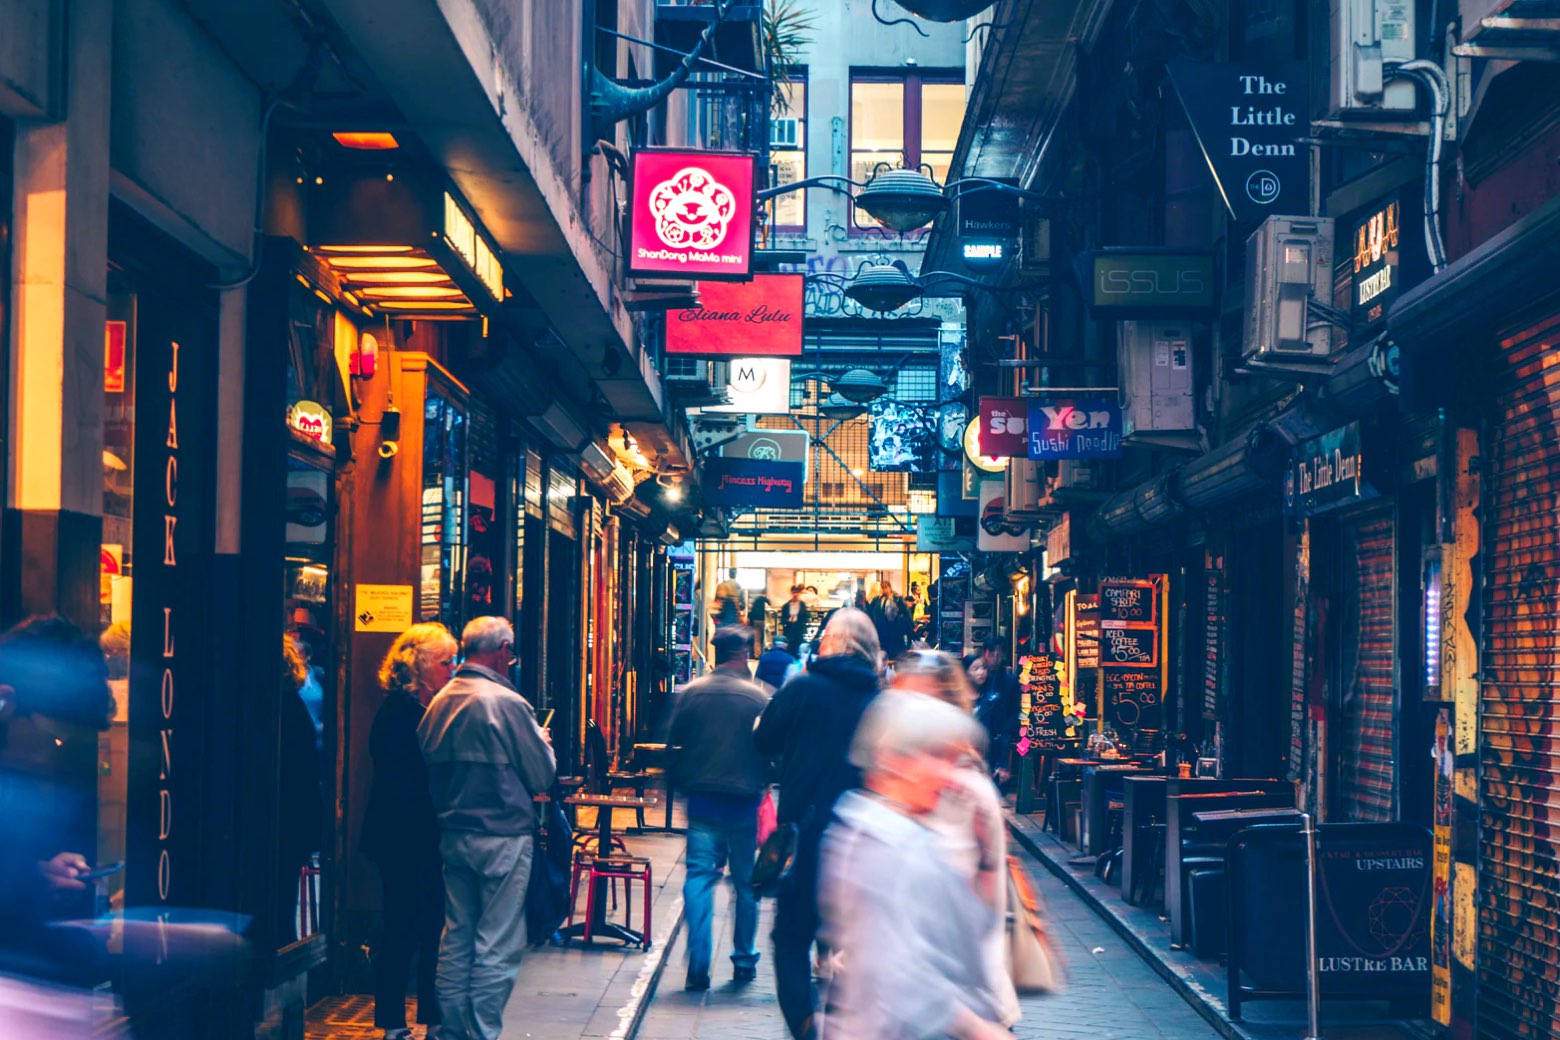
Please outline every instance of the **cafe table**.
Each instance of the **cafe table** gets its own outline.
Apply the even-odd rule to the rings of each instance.
[[[597,855],[604,858],[612,855],[614,809],[642,810],[655,804],[653,800],[628,796],[579,793],[566,798],[565,803],[577,807],[594,807],[597,812]],[[644,945],[646,938],[643,934],[608,920],[606,915],[607,885],[596,885],[592,917],[594,923],[592,938],[613,938],[632,945]],[[564,939],[582,938],[585,932],[584,921],[562,929],[561,934]]]
[[[664,822],[659,828],[643,828],[647,830],[656,829],[668,832],[676,832],[673,822],[672,772],[668,754],[669,744],[660,742],[640,742],[633,745],[634,761],[642,766],[645,761],[654,761],[662,771],[665,783],[664,806]]]

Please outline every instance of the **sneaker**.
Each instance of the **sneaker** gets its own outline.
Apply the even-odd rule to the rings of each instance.
[[[706,991],[710,989],[711,980],[708,972],[695,972],[690,970],[687,975],[684,990],[689,991]]]
[[[383,1031],[381,1040],[413,1040],[413,1035],[409,1029],[405,1027],[388,1028]]]
[[[753,982],[756,978],[756,966],[748,965],[735,965],[733,972],[733,981],[737,983],[746,983]]]

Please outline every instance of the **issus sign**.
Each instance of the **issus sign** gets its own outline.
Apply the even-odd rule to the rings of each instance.
[[[702,280],[747,280],[751,275],[756,158],[750,154],[673,150],[640,150],[633,154],[630,272],[637,275],[669,276]]]

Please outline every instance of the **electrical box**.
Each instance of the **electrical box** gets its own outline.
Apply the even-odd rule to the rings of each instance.
[[[1122,321],[1118,327],[1118,369],[1120,376],[1124,437],[1129,439],[1139,434],[1196,431],[1196,422],[1190,325],[1184,322],[1168,321]]]
[[[1334,224],[1330,218],[1271,216],[1248,239],[1246,253],[1246,298],[1243,361],[1256,368],[1278,365],[1324,365],[1331,360],[1335,337],[1333,327],[1312,303],[1331,309],[1333,284]]]
[[[1006,486],[1006,516],[1025,519],[1039,518],[1041,512],[1041,498],[1045,491],[1045,479],[1044,462],[1014,456],[1009,461],[1005,476]]]
[[[1414,0],[1330,0],[1332,51],[1330,67],[1330,105],[1332,116],[1346,118],[1409,118],[1417,112],[1416,85],[1410,80],[1386,80],[1386,62],[1412,60],[1416,55],[1416,21]]]

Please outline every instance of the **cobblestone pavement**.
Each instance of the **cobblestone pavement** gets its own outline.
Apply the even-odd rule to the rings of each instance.
[[[1068,988],[1062,994],[1024,999],[1024,1018],[1015,1028],[1016,1037],[1037,1040],[1210,1040],[1220,1035],[1061,882],[1018,850],[1048,907],[1048,915],[1068,965]],[[716,906],[716,939],[713,987],[708,993],[688,993],[681,989],[685,973],[684,942],[681,935],[672,950],[656,996],[639,1029],[637,1040],[784,1040],[788,1036],[779,1013],[767,948],[772,902],[766,902],[760,930],[765,957],[757,981],[743,988],[730,984],[730,917],[726,910],[727,890],[723,887]]]

